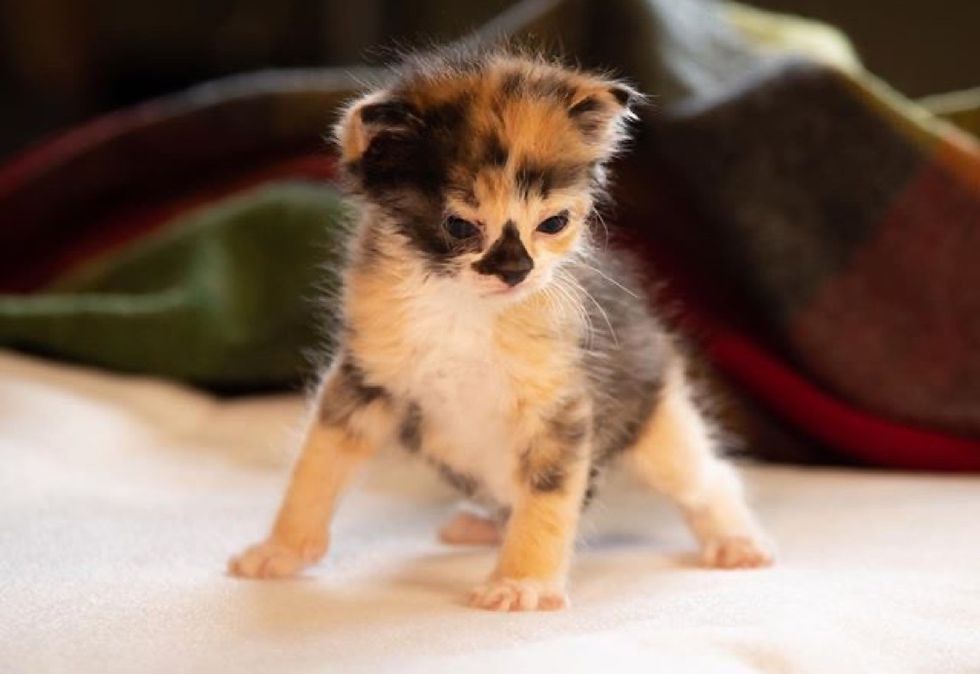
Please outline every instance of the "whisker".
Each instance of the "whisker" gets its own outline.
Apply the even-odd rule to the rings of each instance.
[[[619,288],[634,298],[639,298],[638,295],[628,288],[615,280],[599,269],[588,264],[583,260],[582,260],[580,255],[578,263],[595,273],[605,280]]]
[[[591,348],[595,327],[590,313],[579,299],[583,296],[589,298],[597,307],[602,314],[615,341],[615,335],[604,310],[572,276],[559,267],[556,271],[556,287],[572,299],[578,311],[579,315],[586,324],[588,332],[588,347]],[[575,295],[580,296],[575,299]]]
[[[610,238],[609,229],[606,222],[599,209],[593,207],[592,214],[598,223],[602,227],[603,233],[602,249],[604,250],[608,247]]]
[[[581,293],[589,300],[590,300],[601,315],[605,322],[615,345],[618,349],[619,345],[618,338],[613,327],[606,311],[596,299],[576,280],[572,277],[568,277],[567,280],[574,284]]]

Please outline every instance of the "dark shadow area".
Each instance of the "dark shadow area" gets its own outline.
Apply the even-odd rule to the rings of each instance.
[[[444,41],[480,25],[514,2],[507,0],[475,0],[464,3],[448,3],[443,0],[361,0],[352,3],[339,0],[180,0],[164,3],[132,3],[121,0],[41,0],[36,2],[0,1],[0,156],[4,156],[57,129],[122,106],[183,89],[198,82],[234,73],[273,68],[348,65],[384,60],[379,48]],[[847,32],[870,69],[911,97],[975,86],[980,52],[974,31],[980,23],[980,4],[972,0],[947,0],[942,3],[876,0],[759,0],[758,7],[821,19]]]

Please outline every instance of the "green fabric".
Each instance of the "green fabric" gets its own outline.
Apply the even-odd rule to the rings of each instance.
[[[334,188],[300,183],[281,183],[260,188],[187,215],[166,227],[162,234],[136,242],[125,251],[87,266],[82,272],[61,280],[44,294],[0,297],[0,343],[30,345],[30,349],[126,372],[160,373],[215,388],[248,388],[294,384],[310,366],[310,345],[329,346],[323,331],[311,319],[311,306],[337,287],[338,254],[342,249],[343,206]]]

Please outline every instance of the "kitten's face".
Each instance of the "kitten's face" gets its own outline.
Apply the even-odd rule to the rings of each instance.
[[[629,114],[626,105],[633,91],[621,84],[539,63],[506,56],[489,56],[452,63],[427,61],[406,72],[394,86],[356,101],[337,128],[344,165],[354,190],[384,213],[389,224],[371,234],[401,241],[404,252],[433,274],[459,282],[465,290],[485,298],[518,299],[550,283],[563,259],[574,253],[584,235],[597,191],[603,188],[603,166],[623,139],[623,119]]]

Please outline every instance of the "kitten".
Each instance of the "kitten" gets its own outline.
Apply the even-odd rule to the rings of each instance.
[[[394,442],[427,459],[462,493],[495,509],[495,518],[461,514],[441,531],[444,540],[460,543],[501,543],[496,571],[469,597],[472,606],[497,610],[555,609],[567,605],[566,579],[579,516],[603,467],[617,457],[680,505],[702,546],[705,563],[721,567],[754,567],[770,563],[770,547],[746,504],[734,469],[718,457],[711,429],[692,397],[682,356],[635,287],[627,267],[594,245],[589,232],[606,180],[606,165],[623,143],[638,93],[622,82],[506,52],[447,52],[408,60],[393,83],[352,103],[335,129],[346,183],[362,207],[344,275],[342,343],[316,394],[316,412],[270,536],[231,561],[230,571],[243,577],[285,577],[320,559],[327,550],[327,532],[339,495],[361,463],[382,446]]]

